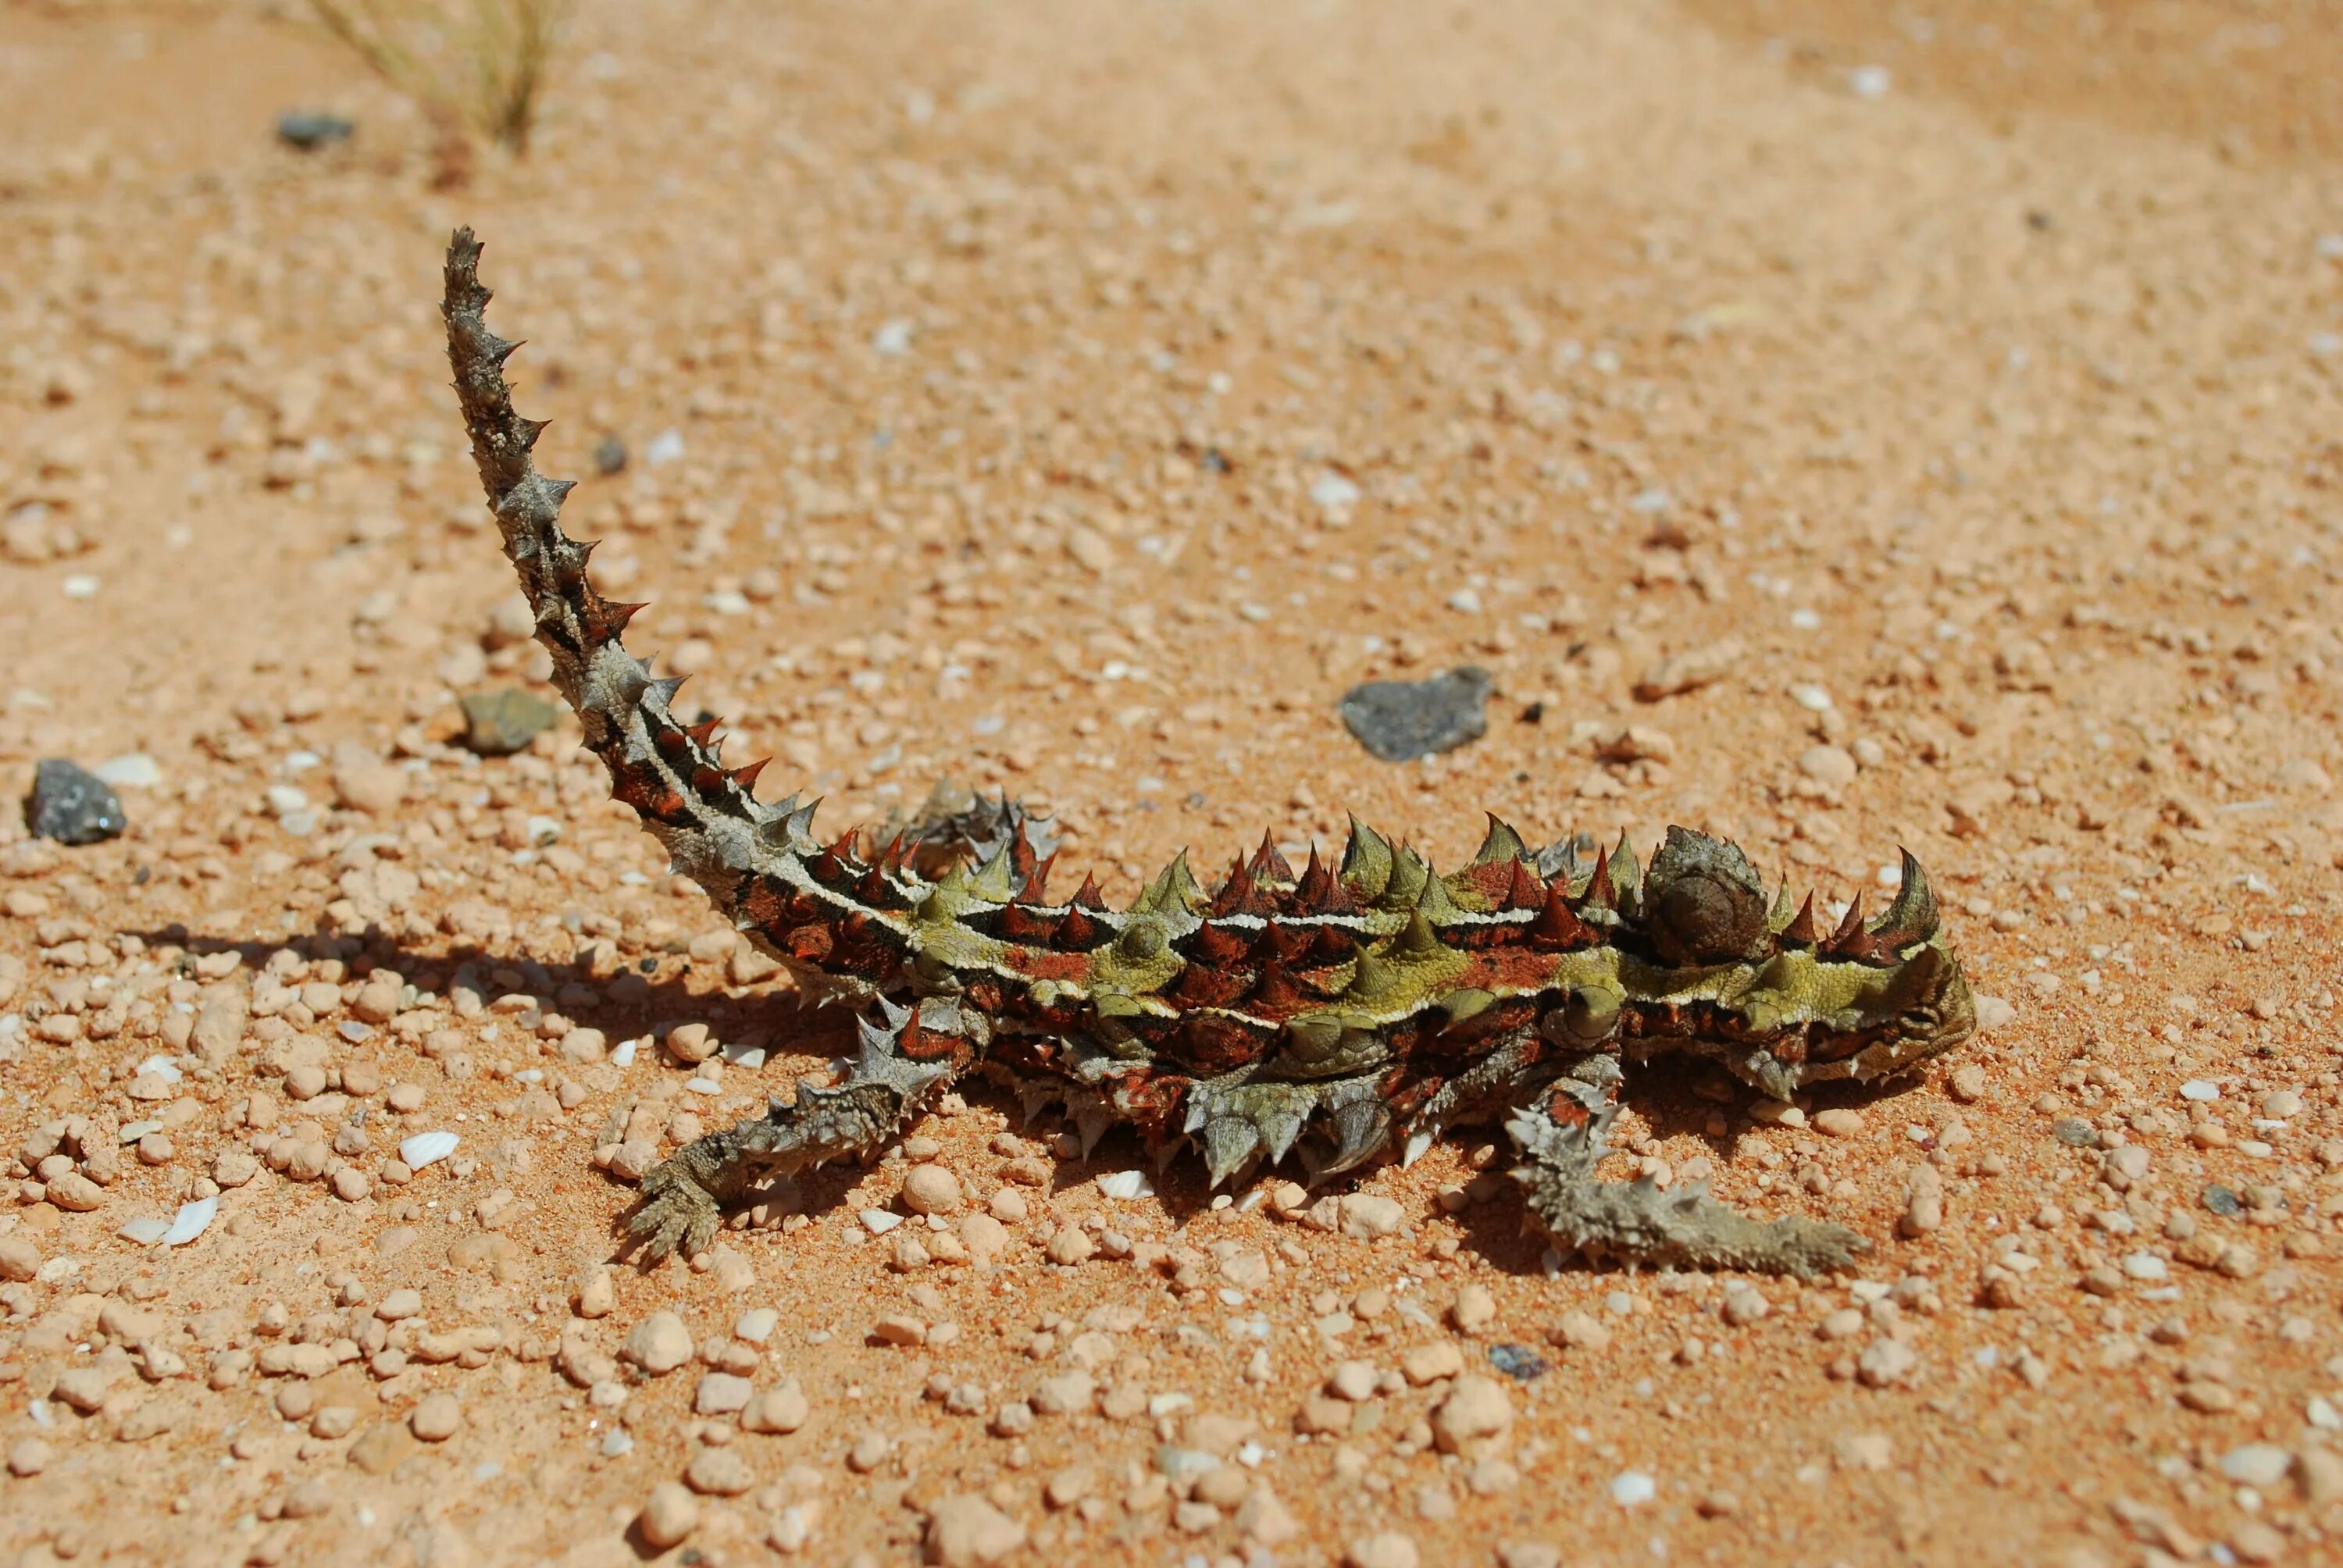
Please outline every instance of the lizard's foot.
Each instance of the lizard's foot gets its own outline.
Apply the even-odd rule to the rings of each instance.
[[[1506,1125],[1525,1161],[1511,1173],[1524,1187],[1527,1208],[1561,1248],[1630,1262],[1736,1270],[1807,1277],[1842,1268],[1869,1248],[1863,1237],[1842,1227],[1796,1217],[1770,1221],[1751,1218],[1711,1198],[1704,1182],[1664,1191],[1646,1178],[1628,1184],[1597,1180],[1594,1168],[1610,1149],[1604,1137],[1618,1108],[1601,1089],[1565,1080],[1553,1097],[1554,1114],[1536,1107],[1521,1111]]]
[[[695,1176],[689,1156],[696,1143],[650,1171],[645,1177],[639,1202],[623,1221],[624,1233],[638,1250],[639,1261],[648,1269],[678,1251],[688,1259],[709,1248],[723,1218],[719,1201]]]
[[[862,1157],[883,1145],[926,1099],[950,1081],[959,1065],[952,1051],[924,1060],[899,1054],[913,1027],[912,1010],[880,999],[875,1017],[858,1020],[859,1051],[843,1083],[834,1088],[800,1087],[793,1105],[772,1101],[766,1113],[695,1140],[646,1174],[638,1203],[621,1226],[646,1269],[679,1251],[688,1259],[709,1248],[721,1224],[724,1206],[742,1201],[760,1183],[838,1159]],[[930,998],[919,1015],[930,1030],[946,1024],[966,1028],[968,1022],[950,1001]]]

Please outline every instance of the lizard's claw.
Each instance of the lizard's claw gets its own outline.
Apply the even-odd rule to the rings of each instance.
[[[675,1159],[655,1167],[645,1178],[638,1204],[624,1221],[623,1229],[631,1244],[639,1248],[639,1261],[647,1269],[679,1252],[687,1259],[708,1250],[719,1229],[722,1215],[717,1200]]]

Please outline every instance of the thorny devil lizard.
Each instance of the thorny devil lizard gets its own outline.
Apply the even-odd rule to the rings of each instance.
[[[1826,935],[1806,900],[1773,900],[1737,846],[1674,826],[1644,868],[1624,840],[1606,857],[1580,839],[1534,851],[1496,819],[1470,863],[1439,875],[1414,851],[1354,822],[1337,869],[1312,855],[1298,877],[1268,840],[1208,893],[1177,858],[1124,910],[1109,909],[1091,879],[1065,902],[1045,892],[1055,852],[1045,827],[1010,799],[931,807],[890,833],[814,838],[815,804],[755,799],[758,765],[723,768],[710,722],[686,725],[673,709],[680,678],[656,678],[619,639],[636,606],[604,599],[587,577],[590,547],[564,536],[557,517],[570,483],[541,477],[529,456],[543,425],[516,415],[501,367],[516,347],[488,331],[473,234],[461,229],[446,256],[444,310],[456,386],[480,477],[561,690],[623,801],[745,939],[788,967],[805,999],[859,1007],[859,1052],[834,1088],[800,1084],[792,1101],[691,1142],[649,1172],[625,1229],[646,1263],[708,1248],[728,1206],[771,1178],[828,1161],[872,1154],[956,1079],[980,1067],[1014,1085],[1031,1107],[1061,1101],[1086,1151],[1111,1126],[1130,1123],[1160,1159],[1194,1144],[1215,1186],[1295,1155],[1313,1184],[1354,1170],[1394,1147],[1411,1161],[1448,1126],[1506,1117],[1528,1211],[1563,1249],[1627,1261],[1810,1274],[1843,1266],[1867,1245],[1849,1229],[1804,1219],[1752,1220],[1691,1185],[1598,1181],[1624,1063],[1673,1050],[1704,1056],[1776,1101],[1823,1080],[1883,1080],[1955,1046],[1974,1032],[1974,1002],[1923,871],[1907,851],[1896,899],[1867,925],[1858,899]]]

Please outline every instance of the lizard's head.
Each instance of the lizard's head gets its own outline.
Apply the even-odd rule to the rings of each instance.
[[[1738,1077],[1779,1100],[1813,1082],[1846,1079],[1866,1081],[1896,1075],[1967,1040],[1976,1029],[1974,1001],[1960,967],[1945,940],[1935,897],[1916,859],[1905,853],[1899,893],[1877,920],[1865,925],[1859,894],[1830,935],[1817,934],[1811,898],[1793,911],[1785,890],[1769,913],[1762,882],[1739,849],[1727,842],[1673,826],[1642,881],[1637,920],[1645,947],[1669,970],[1700,971],[1702,985],[1733,1037],[1701,1045]]]

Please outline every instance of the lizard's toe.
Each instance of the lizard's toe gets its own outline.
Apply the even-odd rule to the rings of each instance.
[[[713,1198],[689,1179],[662,1178],[663,1171],[654,1171],[645,1183],[645,1191],[635,1211],[625,1219],[623,1231],[639,1247],[638,1259],[644,1267],[651,1267],[679,1250],[688,1257],[706,1250],[720,1222],[720,1211]]]

